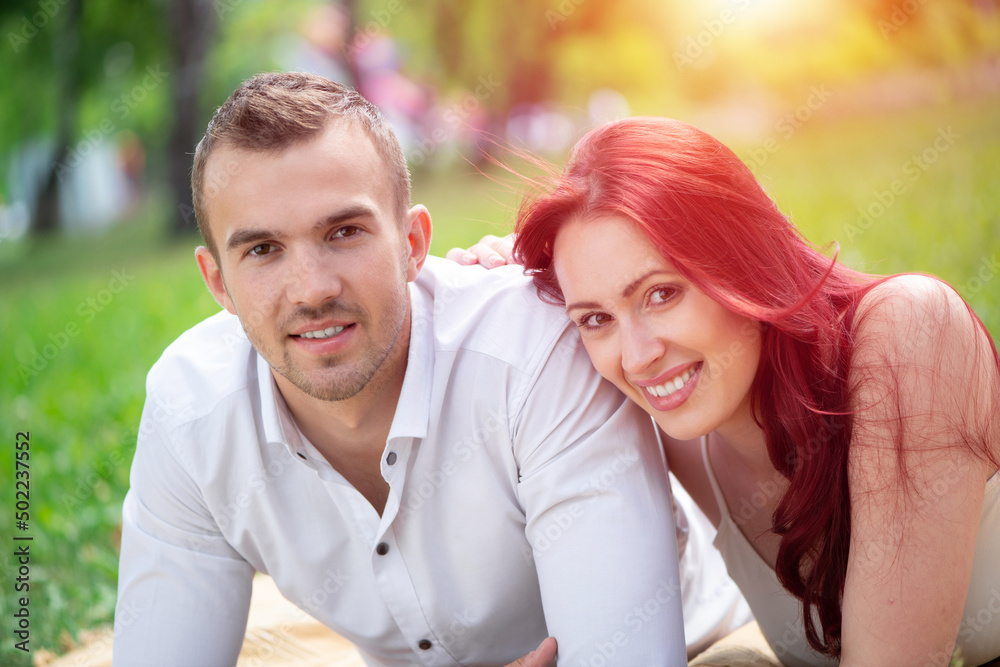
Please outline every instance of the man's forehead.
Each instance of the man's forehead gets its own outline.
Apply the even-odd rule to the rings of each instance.
[[[311,173],[319,174],[325,168],[347,170],[356,175],[364,175],[366,184],[391,189],[391,175],[370,137],[359,123],[346,120],[335,120],[315,134],[271,148],[258,148],[226,141],[216,146],[206,161],[202,189],[206,206],[221,195],[225,197],[228,186],[250,178],[252,182],[268,184],[275,178],[280,179],[288,170],[308,167]]]

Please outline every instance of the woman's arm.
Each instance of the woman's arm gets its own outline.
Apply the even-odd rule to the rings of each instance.
[[[856,346],[851,366],[852,406],[856,409],[849,461],[852,538],[843,602],[842,666],[947,665],[957,637],[970,579],[985,482],[996,469],[981,446],[987,444],[996,460],[996,427],[997,373],[990,342],[955,291],[929,276],[900,276],[874,287],[860,305],[855,325]]]

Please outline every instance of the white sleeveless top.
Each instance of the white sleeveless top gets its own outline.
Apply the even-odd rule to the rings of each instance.
[[[765,638],[778,658],[788,667],[834,666],[838,661],[814,652],[806,641],[801,602],[781,586],[774,571],[759,555],[733,520],[708,459],[707,436],[701,439],[702,457],[721,516],[714,544],[721,553],[731,578],[736,582],[750,606]],[[970,667],[983,664],[1000,656],[1000,473],[996,473],[987,482],[974,555],[972,574],[958,639],[966,665]]]

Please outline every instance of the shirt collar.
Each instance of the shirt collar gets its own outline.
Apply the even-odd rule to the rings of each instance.
[[[306,453],[297,428],[273,377],[273,371],[265,359],[255,351],[257,374],[261,403],[261,417],[264,436],[267,443],[282,444],[293,454],[305,459]]]
[[[388,437],[390,441],[396,438],[424,438],[428,432],[433,381],[434,342],[433,331],[433,305],[428,295],[412,281],[409,285],[411,310],[410,335],[407,366],[395,413]]]

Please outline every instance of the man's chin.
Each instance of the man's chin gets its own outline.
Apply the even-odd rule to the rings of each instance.
[[[285,371],[277,371],[285,381],[295,387],[298,391],[315,399],[330,402],[347,400],[356,396],[366,387],[370,378],[359,377],[356,373],[344,373],[345,369],[340,365],[336,374],[331,376],[332,365],[324,368],[320,368],[308,373],[296,368],[289,369]]]

